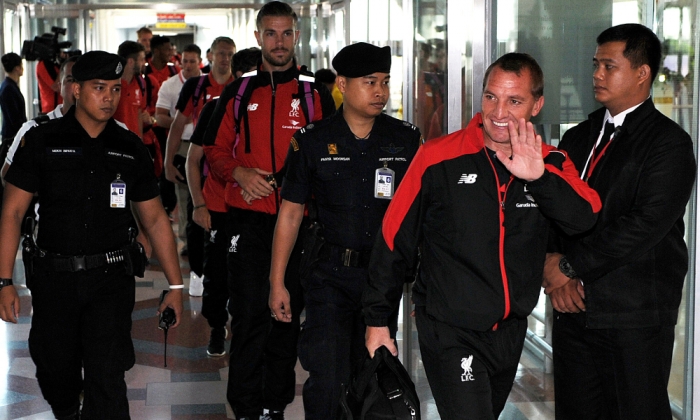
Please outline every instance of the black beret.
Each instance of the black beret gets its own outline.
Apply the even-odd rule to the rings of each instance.
[[[96,79],[107,80],[113,80],[121,78],[126,61],[117,55],[102,51],[90,51],[80,57],[73,66],[72,73],[72,77],[79,82]]]
[[[332,61],[333,66],[339,75],[352,78],[366,76],[375,72],[390,73],[391,65],[391,50],[389,46],[383,47],[379,47],[366,43],[360,42],[345,47],[339,51]]]

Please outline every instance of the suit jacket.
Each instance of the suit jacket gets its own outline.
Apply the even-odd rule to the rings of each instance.
[[[688,267],[688,253],[684,238],[685,232],[683,218],[695,179],[696,165],[691,137],[674,122],[655,109],[652,100],[648,99],[626,117],[623,124],[589,179],[588,184],[599,193],[603,206],[594,229],[584,234],[568,237],[563,236],[563,252],[576,272],[583,281],[586,295],[586,317],[588,328],[635,328],[662,325],[675,325],[685,277]],[[602,128],[606,108],[601,108],[589,115],[589,119],[566,132],[559,148],[565,150],[581,172]]]
[[[23,124],[27,121],[25,109],[25,100],[16,82],[7,76],[0,86],[0,109],[2,112],[2,128],[0,132],[3,139],[9,139],[9,144]]]

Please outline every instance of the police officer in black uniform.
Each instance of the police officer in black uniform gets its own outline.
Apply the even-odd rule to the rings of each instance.
[[[335,419],[342,383],[348,383],[352,365],[364,352],[364,324],[361,312],[361,295],[367,281],[367,267],[371,250],[384,214],[397,187],[422,141],[420,131],[410,124],[381,113],[389,98],[391,52],[389,47],[380,48],[366,43],[358,43],[344,48],[337,54],[332,63],[338,74],[337,84],[344,97],[343,105],[335,115],[299,130],[292,139],[285,165],[286,173],[281,191],[282,201],[274,236],[270,279],[271,287],[269,303],[274,319],[290,323],[292,318],[289,294],[284,286],[284,272],[305,211],[305,204],[313,197],[310,208],[312,218],[323,228],[320,235],[310,235],[305,246],[302,273],[306,314],[299,345],[299,359],[310,375],[304,386],[303,394],[306,419]],[[320,236],[326,240],[322,247],[314,247],[312,242],[318,243]]]
[[[80,419],[80,393],[84,391],[82,419],[129,419],[129,411],[124,374],[136,361],[130,333],[135,290],[134,275],[144,276],[145,258],[139,244],[134,241],[136,226],[132,210],[136,212],[172,289],[159,309],[173,308],[178,325],[182,310],[182,283],[172,228],[160,202],[158,186],[148,152],[138,137],[117,124],[112,117],[119,101],[124,61],[116,55],[94,50],[82,56],[73,67],[75,105],[60,119],[52,120],[27,131],[6,177],[7,186],[0,228],[0,315],[4,321],[17,323],[20,311],[20,301],[11,279],[20,233],[20,223],[34,193],[39,193],[41,204],[37,244],[33,245],[27,286],[31,290],[33,313],[29,342],[30,354],[37,368],[37,381],[57,419]]]

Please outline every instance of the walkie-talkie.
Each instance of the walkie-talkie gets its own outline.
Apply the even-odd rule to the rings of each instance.
[[[160,314],[158,328],[164,331],[164,367],[167,367],[167,338],[169,327],[176,323],[176,318],[174,310],[170,307],[166,307]],[[159,307],[163,302],[165,297],[169,290],[163,290],[161,294],[159,302]]]

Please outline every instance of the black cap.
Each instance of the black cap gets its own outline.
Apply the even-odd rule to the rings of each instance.
[[[333,66],[339,75],[352,78],[366,76],[375,72],[390,73],[391,65],[391,50],[389,46],[383,47],[379,47],[366,43],[361,42],[344,47],[339,51],[332,61]]]
[[[121,78],[126,61],[117,55],[102,51],[90,51],[80,57],[73,66],[72,73],[72,77],[79,82],[96,79],[107,80],[113,80]]]

